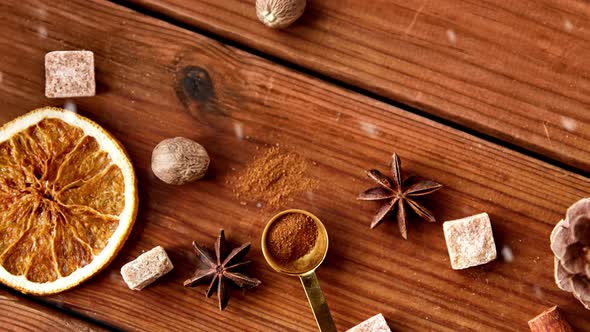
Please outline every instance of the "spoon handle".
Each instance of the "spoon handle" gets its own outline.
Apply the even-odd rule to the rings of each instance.
[[[318,327],[321,332],[337,332],[336,328],[324,296],[321,290],[319,282],[314,271],[312,273],[305,275],[301,275],[300,279],[305,291],[308,300],[317,323]]]

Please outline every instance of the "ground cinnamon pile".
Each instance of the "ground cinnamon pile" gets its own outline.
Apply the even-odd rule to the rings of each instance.
[[[293,195],[306,191],[311,190],[317,187],[317,181],[307,177],[306,172],[308,165],[307,160],[298,154],[291,152],[283,152],[276,146],[265,151],[249,164],[246,169],[233,180],[234,192],[239,199],[259,202],[272,207],[277,207],[283,205],[287,200],[291,200]]]
[[[318,229],[314,220],[310,217],[304,214],[298,213],[289,213],[282,216],[274,222],[268,232],[266,241],[269,252],[276,262],[282,265],[287,265],[304,256],[310,252],[314,247],[318,236]]]

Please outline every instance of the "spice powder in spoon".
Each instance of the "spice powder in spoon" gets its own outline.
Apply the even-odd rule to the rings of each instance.
[[[309,216],[299,213],[289,213],[282,216],[274,222],[268,232],[266,243],[270,254],[278,265],[280,265],[288,270],[299,269],[302,262],[297,262],[312,252],[316,245],[318,237],[318,230],[316,222]],[[304,261],[304,266],[314,267],[322,260],[322,255],[313,255]]]

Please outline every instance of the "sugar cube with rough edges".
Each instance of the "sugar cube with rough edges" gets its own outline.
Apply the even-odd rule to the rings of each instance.
[[[346,332],[391,332],[391,331],[385,319],[381,313],[372,317],[352,328]]]
[[[165,251],[161,246],[158,246],[142,254],[132,261],[124,265],[121,269],[121,274],[125,282],[131,290],[140,290],[144,288],[155,281],[155,280],[169,272],[174,268]]]
[[[89,51],[56,51],[45,54],[45,74],[46,78],[45,95],[49,98],[64,98],[75,97],[94,96],[96,89],[93,52]]]
[[[452,268],[456,270],[463,269],[484,264],[489,262],[495,259],[497,255],[490,220],[487,212],[476,215],[456,220],[448,221],[443,224],[444,233]]]

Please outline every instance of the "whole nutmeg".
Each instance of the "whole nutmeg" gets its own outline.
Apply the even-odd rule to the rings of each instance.
[[[202,178],[205,174],[208,168],[210,161],[209,155],[203,146],[196,142],[187,138],[181,137],[162,140],[154,149],[152,155],[152,171],[159,179],[169,184],[180,185]]]
[[[259,20],[271,28],[284,28],[290,25],[302,15],[305,9],[306,4],[306,0],[256,0],[256,9]]]

